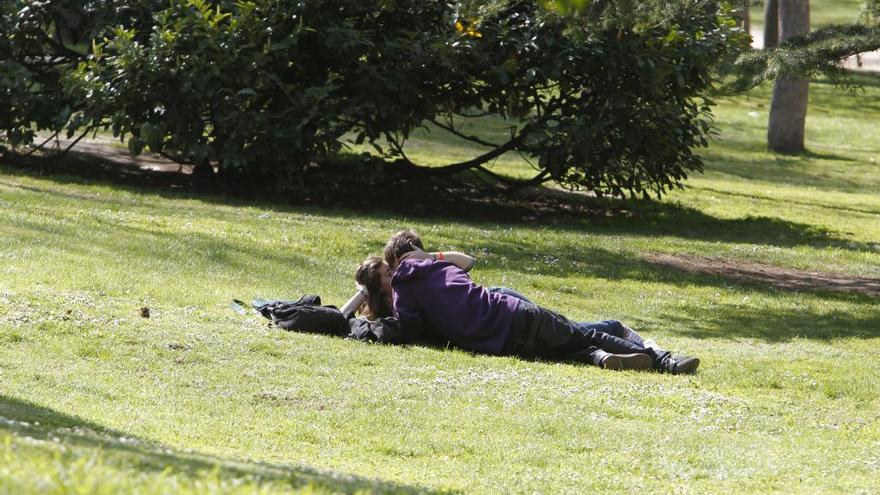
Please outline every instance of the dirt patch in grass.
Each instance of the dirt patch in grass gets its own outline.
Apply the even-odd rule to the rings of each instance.
[[[738,281],[767,284],[782,289],[798,291],[822,291],[863,294],[880,298],[880,279],[854,277],[833,273],[797,270],[756,263],[683,255],[656,254],[644,257],[651,263],[692,273],[712,275]]]

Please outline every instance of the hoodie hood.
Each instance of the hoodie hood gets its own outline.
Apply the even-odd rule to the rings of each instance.
[[[425,259],[423,260],[405,260],[399,264],[392,278],[392,282],[399,280],[401,281],[406,280],[424,278],[430,273],[432,265],[436,262],[429,259]]]

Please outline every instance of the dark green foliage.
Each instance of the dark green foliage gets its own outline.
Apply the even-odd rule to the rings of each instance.
[[[863,9],[863,13],[868,20],[872,20],[876,21],[876,19],[880,18],[880,0],[865,0],[865,5]]]
[[[742,55],[737,62],[736,67],[738,78],[734,87],[736,91],[745,90],[767,80],[773,80],[783,75],[790,75],[811,78],[825,77],[847,87],[852,84],[841,62],[851,56],[880,49],[880,27],[875,25],[853,24],[851,25],[828,25],[804,35],[787,41],[777,48],[765,50],[756,50]]]
[[[81,55],[54,39],[47,26],[55,25],[57,16],[53,9],[41,4],[3,1],[0,5],[0,59],[0,127],[4,132],[3,139],[0,144],[15,146],[32,143],[36,130],[43,129],[61,130],[71,116],[70,100],[61,93],[60,80],[65,67]]]
[[[75,34],[87,40],[99,33],[89,57],[71,56],[55,68],[50,82],[55,100],[39,102],[49,115],[43,117],[34,107],[15,107],[2,123],[10,142],[35,129],[111,128],[136,154],[146,146],[180,161],[198,164],[215,163],[223,173],[293,179],[312,163],[323,163],[341,148],[344,139],[370,143],[387,158],[396,158],[390,174],[448,174],[479,167],[507,151],[534,157],[539,172],[535,182],[552,178],[563,185],[616,195],[661,192],[679,184],[689,171],[700,170],[702,162],[695,152],[711,134],[709,102],[703,96],[712,86],[714,66],[743,46],[744,37],[718,0],[557,2],[513,1],[447,3],[416,0],[304,0],[299,2],[180,0],[159,2],[131,1],[81,3]],[[406,159],[406,140],[412,130],[429,122],[486,146],[485,155],[446,167],[422,168]],[[461,119],[487,112],[511,121],[510,140],[492,144],[458,132]],[[16,79],[11,68],[0,75],[5,98],[36,99],[39,92]],[[34,25],[37,32],[58,29],[58,2],[47,2],[57,8]],[[4,1],[4,22],[16,22],[21,2]],[[52,49],[45,39],[36,52]]]
[[[377,140],[383,132],[406,132],[422,122],[433,109],[423,96],[456,92],[457,87],[444,87],[442,59],[436,57],[435,43],[441,31],[449,31],[451,13],[445,4],[415,2],[383,3],[340,1],[307,1],[292,5],[274,2],[235,2],[172,1],[169,7],[157,11],[147,37],[135,28],[112,30],[88,63],[81,65],[69,82],[71,89],[89,103],[85,111],[91,122],[110,125],[116,135],[128,135],[131,150],[138,153],[145,145],[186,162],[218,161],[221,170],[246,170],[251,173],[296,172],[309,162],[339,149],[342,134],[357,130],[363,139]]]
[[[679,183],[689,170],[700,170],[701,162],[694,149],[705,145],[710,131],[709,100],[700,96],[710,88],[713,65],[736,47],[738,31],[715,2],[652,3],[596,2],[565,16],[538,12],[527,2],[514,3],[481,20],[482,39],[471,42],[475,48],[469,55],[475,86],[492,88],[481,95],[483,104],[491,112],[525,120],[516,149],[539,157],[538,165],[557,181],[571,187],[584,187],[617,195],[651,191],[658,193]]]
[[[79,62],[86,59],[90,41],[108,25],[124,25],[142,27],[142,20],[149,17],[163,2],[142,0],[119,2],[61,0],[42,2],[15,0],[0,0],[0,72],[0,143],[15,147],[32,143],[37,131],[67,132],[69,137],[85,126],[81,110],[86,102],[78,95],[71,94],[65,90],[64,80]]]

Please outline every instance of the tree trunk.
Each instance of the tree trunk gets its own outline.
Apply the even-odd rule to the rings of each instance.
[[[749,8],[752,0],[738,0],[735,15],[739,20],[740,25],[747,34],[750,34],[750,17]]]
[[[768,129],[768,146],[775,151],[790,153],[804,151],[804,132],[809,86],[808,80],[782,76],[777,79],[774,86],[770,109]],[[779,0],[780,42],[809,32],[809,0]]]
[[[764,18],[765,22],[764,29],[764,43],[763,48],[772,48],[778,46],[779,38],[779,7],[778,0],[765,0],[765,5]]]

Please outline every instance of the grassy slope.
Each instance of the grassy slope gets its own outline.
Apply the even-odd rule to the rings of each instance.
[[[878,363],[875,358],[880,320],[876,298],[816,292],[797,293],[673,271],[642,259],[652,252],[688,253],[880,277],[880,168],[872,129],[880,114],[876,85],[860,98],[841,94],[826,85],[813,85],[808,134],[811,153],[804,157],[778,157],[763,150],[768,91],[722,100],[717,112],[722,137],[706,154],[708,171],[662,203],[630,202],[625,216],[502,225],[434,215],[405,217],[381,210],[370,212],[236,203],[221,198],[115,187],[71,178],[36,178],[1,169],[0,195],[0,492],[229,492],[372,489],[379,491],[429,490],[583,492],[588,490],[857,492],[874,490],[880,455]],[[417,227],[432,246],[469,251],[478,255],[477,282],[517,287],[540,302],[579,319],[619,318],[674,348],[700,355],[705,367],[694,377],[604,372],[595,368],[474,356],[462,352],[376,346],[269,329],[261,318],[237,316],[225,307],[231,297],[296,296],[308,290],[338,304],[350,293],[352,267],[368,252],[378,251],[390,232],[404,225]],[[419,161],[473,151],[435,137],[420,140]],[[521,172],[522,164],[512,159],[495,164],[499,171]],[[141,306],[153,308],[150,320],[137,316]]]

